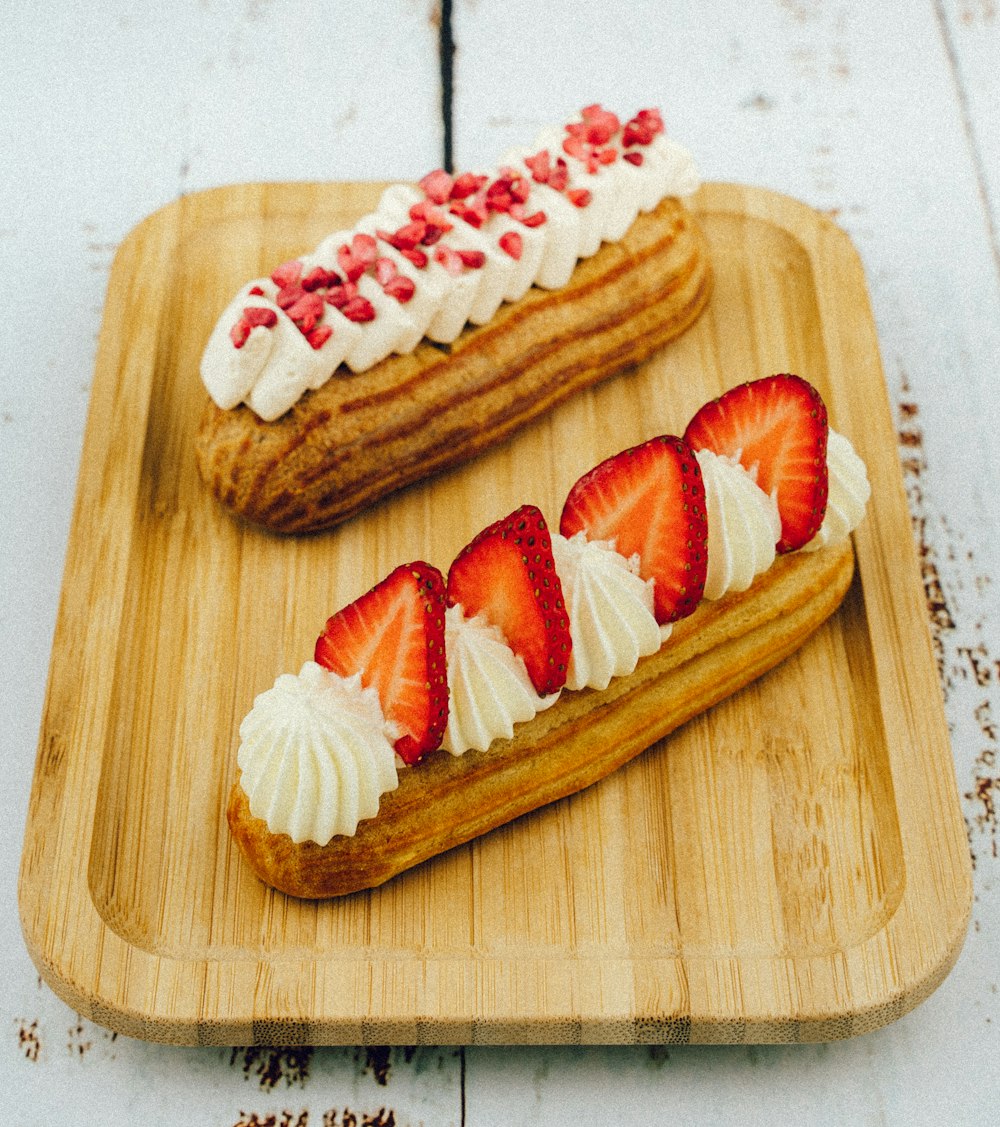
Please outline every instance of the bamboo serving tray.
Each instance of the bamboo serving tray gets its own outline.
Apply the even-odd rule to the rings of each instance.
[[[18,898],[27,946],[46,982],[79,1013],[129,1036],[180,1043],[332,1043],[783,1042],[828,1040],[871,1030],[899,1017],[935,990],[959,955],[971,905],[970,865],[922,587],[862,267],[844,232],[804,205],[762,190],[708,184],[694,201],[711,243],[716,282],[709,309],[689,332],[639,370],[581,394],[476,463],[407,491],[333,533],[283,540],[239,525],[211,501],[196,473],[192,443],[204,396],[196,369],[215,316],[242,282],[305,250],[373,205],[379,185],[293,185],[227,187],[186,197],[149,217],[121,245],[110,278],[24,846]],[[869,466],[874,498],[855,540],[858,572],[842,609],[793,657],[598,785],[451,852],[371,892],[322,903],[294,901],[257,883],[230,840],[223,811],[235,768],[236,728],[257,693],[307,658],[325,618],[404,561],[421,556],[443,568],[478,529],[529,500],[555,520],[569,484],[604,456],[658,433],[680,431],[699,404],[739,380],[795,370],[820,387],[835,427],[849,436]]]

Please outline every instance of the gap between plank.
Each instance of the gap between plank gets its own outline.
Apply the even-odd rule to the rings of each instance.
[[[942,0],[935,0],[934,8],[957,94],[963,131],[969,144],[975,178],[985,217],[988,239],[997,274],[1000,278],[1000,247],[989,190],[989,186],[974,128],[967,94],[954,41],[950,29]]]
[[[455,46],[452,30],[452,0],[441,0],[439,16],[439,58],[441,93],[441,110],[443,129],[443,150],[442,165],[447,172],[453,172],[453,69]]]

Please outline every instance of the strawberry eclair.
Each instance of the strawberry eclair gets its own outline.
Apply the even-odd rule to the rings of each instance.
[[[595,104],[562,129],[546,130],[531,148],[514,150],[490,173],[432,171],[416,185],[396,184],[386,188],[375,211],[325,239],[315,250],[242,287],[221,316],[205,347],[200,373],[210,396],[196,442],[200,473],[217,499],[237,515],[278,532],[303,532],[334,525],[401,487],[471,458],[571,394],[642,361],[692,323],[708,300],[712,277],[706,243],[691,213],[681,203],[700,183],[689,153],[665,136],[660,113],[645,109],[626,122]]]
[[[854,572],[850,533],[862,518],[870,491],[865,467],[846,438],[829,429],[824,402],[806,380],[781,374],[738,386],[699,410],[682,436],[659,436],[606,460],[579,479],[567,495],[556,534],[536,507],[525,505],[478,533],[444,573],[424,561],[401,565],[367,593],[330,617],[301,673],[283,675],[259,697],[240,727],[239,771],[229,796],[228,819],[234,838],[258,877],[281,891],[307,898],[329,897],[376,886],[413,865],[600,779],[706,708],[748,683],[795,650],[838,607]]]

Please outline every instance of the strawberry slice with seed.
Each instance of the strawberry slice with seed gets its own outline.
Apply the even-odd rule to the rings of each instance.
[[[614,540],[617,551],[627,558],[638,552],[641,577],[654,580],[654,615],[661,625],[690,615],[702,597],[707,569],[707,518],[700,469],[690,446],[681,437],[662,435],[608,458],[580,478],[570,490],[561,515],[560,532],[567,538],[582,530],[591,540]]]
[[[315,646],[315,662],[344,677],[360,674],[362,685],[376,689],[387,721],[398,731],[394,750],[410,765],[439,746],[447,723],[448,697],[444,639],[445,592],[443,575],[431,565],[418,561],[398,567],[377,585],[329,619]]]
[[[449,569],[447,588],[448,605],[460,605],[467,618],[482,615],[503,634],[510,647],[523,659],[532,684],[541,696],[558,691],[565,683],[572,644],[563,593],[552,555],[551,538],[544,517],[534,505],[526,505],[480,532],[459,554]]]
[[[828,421],[826,408],[817,390],[800,376],[782,373],[737,386],[701,408],[689,423],[684,435],[695,450],[704,449],[739,460],[766,493],[775,495],[781,520],[781,535],[776,550],[783,554],[805,545],[818,531],[825,513],[828,492],[827,451]]]

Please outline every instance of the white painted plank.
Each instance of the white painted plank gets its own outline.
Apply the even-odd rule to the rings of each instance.
[[[186,192],[242,180],[397,178],[417,175],[441,160],[437,39],[433,3],[387,0],[361,8],[309,0],[297,4],[185,0],[157,6],[65,0],[44,10],[16,4],[3,14],[0,117],[0,257],[6,282],[0,326],[0,673],[6,778],[0,799],[0,890],[7,908],[0,916],[0,1057],[7,1080],[0,1095],[0,1122],[60,1127],[75,1121],[108,1124],[298,1124],[389,1123],[459,1123],[461,1062],[451,1050],[421,1052],[332,1050],[182,1050],[120,1038],[74,1014],[41,983],[22,943],[15,905],[17,871],[98,329],[111,260],[120,240],[143,217]]]
[[[871,1037],[823,1049],[669,1050],[668,1060],[639,1053],[469,1050],[467,1103],[477,1123],[501,1122],[503,1103],[492,1095],[500,1076],[537,1094],[533,1115],[559,1114],[578,1123],[599,1122],[607,1107],[626,1108],[637,1118],[656,1115],[667,1089],[671,1114],[690,1123],[716,1123],[738,1113],[743,1122],[863,1122],[868,1105],[883,1123],[972,1122],[985,1113],[985,1092],[1000,1090],[996,955],[1000,942],[1000,904],[996,893],[1000,615],[997,576],[1000,539],[995,500],[1000,484],[996,374],[1000,348],[1000,287],[988,203],[996,200],[999,66],[995,7],[982,0],[923,5],[802,2],[695,5],[635,2],[620,10],[564,3],[536,6],[515,0],[498,9],[461,4],[457,24],[456,163],[490,162],[510,143],[530,143],[536,129],[596,99],[625,114],[646,103],[663,106],[670,133],[695,151],[706,178],[756,183],[787,193],[831,214],[850,232],[866,266],[890,394],[898,410],[901,454],[925,570],[959,781],[976,867],[975,920],[960,964],[936,995],[906,1019]],[[495,83],[496,43],[505,42],[503,84]],[[957,1040],[941,1030],[964,1031]]]
[[[982,188],[997,215],[997,13],[987,0],[870,4],[816,0],[660,4],[635,0],[624,14],[601,2],[456,2],[456,162],[482,164],[589,100],[626,110],[660,103],[672,134],[696,150],[707,177],[765,184],[835,213],[855,239],[866,264],[932,591],[940,590],[937,627],[960,781],[978,868],[974,927],[958,969],[925,1005],[881,1034],[824,1049],[472,1050],[462,1054],[325,1050],[303,1055],[169,1049],[116,1038],[72,1014],[37,982],[11,911],[0,917],[3,1057],[11,1082],[0,1099],[0,1118],[59,1125],[84,1109],[108,1123],[342,1123],[343,1114],[393,1109],[397,1123],[461,1123],[532,1121],[599,1123],[615,1112],[706,1124],[736,1110],[743,1122],[981,1123],[994,1115],[1000,1023],[996,974],[1000,933],[997,899],[998,653],[995,380],[1000,300]],[[0,133],[8,174],[0,179],[0,255],[11,283],[0,328],[0,560],[3,699],[0,718],[9,750],[0,834],[0,882],[11,904],[103,292],[114,247],[137,220],[182,192],[243,179],[414,177],[441,160],[435,30],[430,0],[382,0],[379,4],[184,2],[140,10],[119,0],[97,6],[66,0],[39,15],[23,5],[5,16]]]

